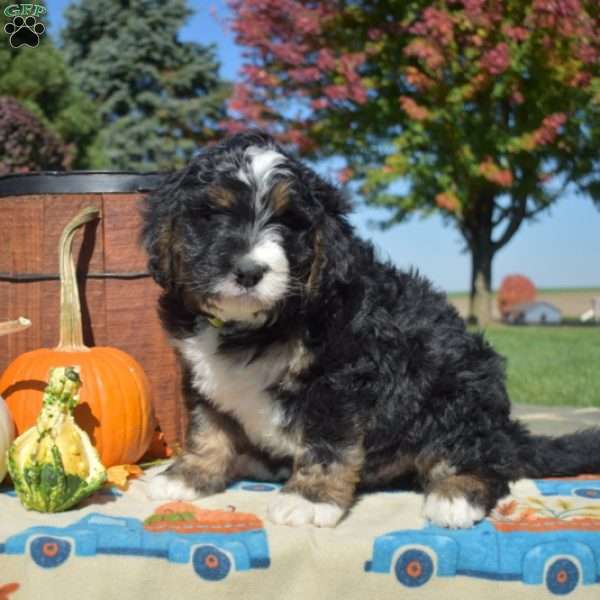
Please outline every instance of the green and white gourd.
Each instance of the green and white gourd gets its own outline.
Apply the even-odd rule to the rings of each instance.
[[[106,481],[107,473],[86,433],[77,426],[72,413],[79,400],[78,392],[82,382],[76,367],[58,367],[51,369],[48,384],[44,392],[43,406],[35,426],[26,431],[13,442],[8,452],[8,469],[21,502],[26,508],[43,512],[55,512],[67,510],[98,489]]]

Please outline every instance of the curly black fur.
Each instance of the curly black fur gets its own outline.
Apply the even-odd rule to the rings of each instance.
[[[174,341],[201,336],[210,326],[211,284],[231,268],[236,254],[244,251],[243,229],[256,218],[250,209],[257,186],[243,183],[235,174],[249,147],[271,148],[285,157],[284,170],[269,183],[288,182],[292,199],[282,212],[273,215],[270,222],[279,232],[295,285],[266,311],[259,324],[233,320],[218,330],[218,351],[243,370],[253,361],[266,360],[269,350],[299,339],[310,359],[298,373],[283,371],[266,392],[284,416],[281,437],[294,436],[299,448],[288,455],[295,463],[288,489],[318,501],[334,502],[347,509],[356,488],[383,485],[414,472],[427,493],[461,494],[488,512],[508,489],[508,482],[523,477],[563,476],[600,471],[600,430],[593,430],[557,439],[534,436],[510,417],[510,403],[506,393],[504,361],[479,333],[468,332],[460,316],[443,295],[416,272],[404,272],[377,258],[371,244],[356,237],[346,217],[351,207],[341,193],[279,147],[265,134],[253,132],[233,137],[201,154],[147,199],[143,236],[153,277],[165,288],[159,305],[164,326]],[[219,409],[210,398],[189,387],[189,407],[201,422],[203,410]],[[330,490],[335,465],[343,465],[350,494]],[[262,452],[285,459],[284,452],[255,436],[244,443]],[[191,471],[175,466],[171,473],[185,478],[188,485],[202,487]],[[225,205],[214,200],[215,186],[228,191]],[[189,434],[192,439],[199,428],[193,425]]]

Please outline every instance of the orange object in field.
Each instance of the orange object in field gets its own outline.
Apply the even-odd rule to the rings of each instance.
[[[79,403],[74,412],[76,422],[89,436],[92,443],[98,450],[102,463],[107,467],[120,464],[134,463],[144,454],[150,443],[155,426],[150,397],[150,387],[144,371],[134,358],[119,349],[110,347],[86,347],[83,342],[80,303],[71,249],[75,232],[81,226],[99,217],[100,211],[96,208],[90,207],[82,210],[65,228],[59,243],[61,289],[60,342],[54,349],[43,348],[27,352],[19,356],[9,365],[0,379],[0,393],[4,398],[13,418],[18,435],[33,426],[41,409],[43,392],[51,368],[72,365],[79,366],[82,383]]]

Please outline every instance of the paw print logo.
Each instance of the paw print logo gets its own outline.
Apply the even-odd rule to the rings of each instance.
[[[4,30],[10,36],[9,40],[10,44],[13,48],[18,48],[22,46],[27,46],[34,48],[38,46],[40,37],[45,31],[45,26],[33,16],[29,16],[25,18],[16,15],[13,20],[5,25]]]

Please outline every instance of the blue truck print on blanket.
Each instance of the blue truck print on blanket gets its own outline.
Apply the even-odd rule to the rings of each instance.
[[[584,498],[595,500],[600,500],[600,480],[596,478],[578,477],[580,478],[565,478],[533,480],[540,493],[545,496],[578,496]]]
[[[520,581],[526,584],[543,585],[553,594],[566,595],[579,586],[600,583],[600,503],[592,501],[598,497],[588,491],[597,489],[598,481],[535,481],[540,493],[552,496],[571,494],[579,490],[588,490],[565,499],[531,497],[524,500],[513,499],[500,504],[492,516],[470,529],[455,530],[436,527],[430,524],[419,530],[400,530],[381,535],[374,540],[372,558],[365,563],[365,572],[393,574],[401,585],[413,588],[424,585],[434,577],[468,576],[501,581]]]
[[[139,519],[95,513],[88,514],[80,520],[66,527],[34,526],[8,538],[0,548],[7,554],[29,554],[37,565],[46,569],[59,567],[73,555],[82,557],[106,554],[162,558],[174,563],[186,564],[191,562],[194,571],[205,581],[218,581],[224,579],[232,569],[243,571],[270,567],[268,542],[262,523],[255,515],[218,510],[204,510],[194,505],[176,502],[163,505],[150,517],[143,522]]]

